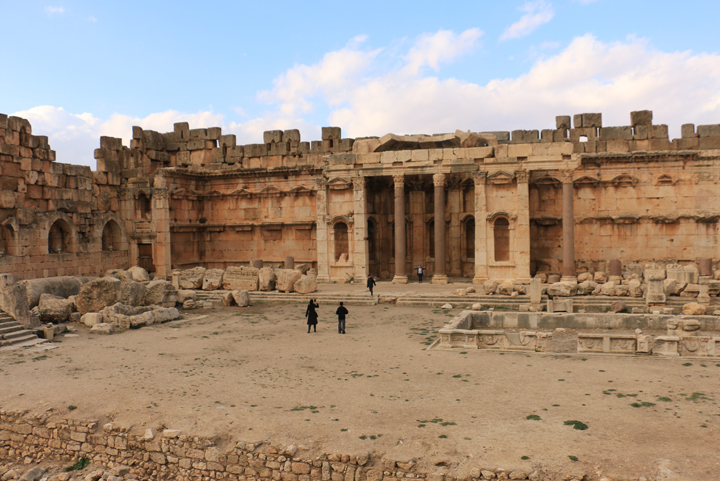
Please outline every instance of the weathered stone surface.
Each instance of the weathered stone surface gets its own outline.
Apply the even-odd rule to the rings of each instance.
[[[232,295],[235,302],[239,307],[249,307],[249,292],[246,290],[236,290],[232,291]]]
[[[195,300],[189,298],[182,302],[182,308],[185,310],[192,310],[196,308],[196,304]]]
[[[167,308],[160,308],[151,310],[155,323],[162,323],[177,319],[180,317],[180,312],[174,307]]]
[[[223,306],[228,307],[234,306],[237,305],[233,296],[232,292],[227,292],[223,294],[222,293],[222,298]]]
[[[615,289],[616,287],[615,282],[611,281],[605,283],[600,286],[601,289],[599,294],[603,296],[614,296],[615,294]]]
[[[577,279],[578,283],[580,283],[593,280],[593,274],[587,272],[583,272],[583,273],[578,274]]]
[[[595,271],[593,278],[594,282],[598,283],[599,284],[605,284],[607,281],[607,277],[606,273],[601,271],[597,271],[596,273]]]
[[[101,323],[93,326],[90,331],[93,334],[109,335],[114,333],[114,328],[112,324]]]
[[[688,303],[683,306],[683,312],[682,310],[683,315],[705,315],[707,310],[706,306],[702,305],[698,303]]]
[[[300,272],[304,275],[308,275],[307,274],[311,268],[312,267],[306,264],[299,264],[294,266],[294,269]]]
[[[700,290],[700,286],[697,284],[687,284],[680,294],[680,297],[693,298],[697,298],[699,294]]]
[[[105,307],[113,305],[119,300],[120,295],[121,281],[113,277],[104,277],[93,280],[82,286],[76,298],[78,313],[83,314],[90,312],[101,312]]]
[[[138,282],[131,280],[121,281],[120,290],[119,301],[126,305],[137,306],[143,305],[143,301],[146,291],[146,287],[144,283]]]
[[[38,308],[41,321],[46,322],[58,323],[67,321],[72,313],[73,307],[72,301],[53,295],[43,293],[40,297]]]
[[[36,481],[40,480],[45,472],[45,469],[38,466],[32,468],[23,474],[19,479],[21,481]]]
[[[103,314],[99,313],[87,313],[82,316],[80,322],[84,324],[89,327],[92,327],[103,322]]]
[[[441,305],[441,309],[451,309],[454,307],[450,304],[448,303]]]
[[[613,302],[610,307],[610,311],[616,313],[624,312],[628,309],[624,301],[619,301],[619,300]]]
[[[505,280],[498,286],[498,290],[497,291],[499,294],[508,296],[513,294],[512,293],[514,292],[514,288],[512,280]]]
[[[174,307],[178,299],[178,295],[176,290],[170,282],[162,280],[154,280],[147,284],[146,291],[143,301],[143,305],[147,306],[154,305],[159,305],[165,307]]]
[[[498,282],[492,279],[489,279],[483,283],[483,288],[486,295],[490,295],[495,294],[498,288]]]
[[[693,319],[684,319],[682,323],[682,330],[688,332],[698,331],[699,330],[701,326],[701,322],[699,320]]]
[[[239,266],[230,266],[225,271],[223,278],[223,288],[227,290],[239,290],[258,291],[258,269],[253,267]]]
[[[482,305],[479,303],[474,303],[473,305],[472,303],[471,309],[475,311],[479,311],[482,310]]]
[[[222,285],[224,273],[225,271],[222,269],[208,269],[205,273],[202,288],[204,290],[213,290],[220,289]]]
[[[304,275],[294,283],[294,289],[296,293],[304,294],[311,293],[317,291],[317,286],[316,277]]]
[[[126,271],[129,276],[133,280],[137,282],[149,282],[150,278],[148,272],[143,268],[139,266],[133,266]]]
[[[71,296],[79,294],[81,288],[83,284],[82,280],[78,278],[67,276],[54,277],[19,281],[18,284],[25,286],[27,292],[28,308],[31,309],[39,304],[41,294],[45,293],[54,295],[66,299]]]
[[[206,269],[202,267],[197,267],[182,271],[180,277],[179,282],[180,288],[185,289],[201,289],[203,285],[204,276],[205,276]]]
[[[663,289],[666,296],[676,295],[677,283],[678,282],[674,279],[665,279],[663,282]]]
[[[549,285],[547,291],[547,295],[551,297],[569,297],[577,295],[577,285],[571,282],[559,282]]]
[[[276,271],[277,279],[276,283],[276,287],[278,291],[293,292],[295,283],[302,277],[301,273],[293,269],[281,269]]]
[[[592,280],[586,280],[578,284],[577,295],[591,295],[598,285],[597,283]]]
[[[192,290],[188,290],[182,289],[177,291],[178,298],[176,303],[183,304],[186,300],[191,299],[194,301],[196,300],[196,291]]]
[[[270,291],[275,289],[276,285],[276,276],[274,270],[270,267],[264,267],[258,270],[259,290],[262,291]]]
[[[631,280],[627,285],[629,292],[629,296],[639,298],[643,297],[643,291],[641,282],[637,280]]]
[[[629,296],[629,286],[625,285],[616,285],[615,288],[615,296],[625,297]]]

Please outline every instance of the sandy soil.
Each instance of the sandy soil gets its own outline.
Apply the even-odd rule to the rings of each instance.
[[[169,427],[195,434],[303,445],[307,449],[346,453],[377,452],[399,459],[420,458],[430,472],[442,461],[462,473],[478,466],[517,468],[542,465],[622,476],[656,475],[662,465],[684,476],[680,479],[717,479],[720,466],[716,441],[719,434],[720,360],[506,353],[475,351],[425,351],[426,344],[454,313],[426,308],[409,308],[392,305],[350,306],[346,335],[338,335],[333,306],[320,304],[318,333],[306,333],[304,306],[259,304],[249,308],[229,308],[185,313],[188,319],[110,336],[91,336],[83,327],[76,338],[60,337],[59,348],[42,353],[23,351],[0,352],[0,408],[10,410],[27,409],[38,413],[51,408],[60,417],[108,419],[144,432],[145,427]],[[578,431],[564,421],[582,421],[589,429]]]

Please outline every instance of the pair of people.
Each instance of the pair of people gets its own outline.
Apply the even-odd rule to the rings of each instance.
[[[317,332],[316,328],[318,321],[318,315],[316,311],[319,306],[315,299],[311,299],[307,307],[305,316],[307,317],[308,333],[311,333],[311,327],[313,328],[313,332]],[[340,302],[336,314],[338,317],[338,334],[345,334],[346,318],[348,311],[343,305],[343,302]]]

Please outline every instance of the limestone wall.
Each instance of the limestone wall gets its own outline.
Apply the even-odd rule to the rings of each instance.
[[[467,473],[462,476],[445,468],[435,468],[432,473],[418,467],[415,458],[395,460],[372,454],[319,454],[311,456],[302,452],[295,446],[277,447],[259,441],[251,442],[236,441],[222,437],[210,438],[190,435],[172,429],[140,435],[130,433],[129,429],[110,423],[100,426],[97,420],[58,419],[47,415],[34,416],[19,412],[0,411],[0,460],[14,460],[19,463],[29,464],[48,458],[58,459],[68,462],[84,457],[107,468],[115,466],[129,466],[131,475],[139,479],[174,480],[204,479],[298,481],[393,481],[408,478],[429,479],[433,481],[454,481],[458,479],[468,479]],[[541,471],[525,468],[503,469],[477,465],[467,470],[472,479],[505,479],[526,480],[553,479]]]
[[[10,273],[19,278],[31,278],[64,275],[97,275],[111,268],[127,267],[128,257],[127,237],[124,224],[118,215],[118,188],[107,187],[107,177],[104,184],[95,182],[96,177],[90,168],[55,162],[55,152],[50,149],[47,137],[32,135],[32,128],[27,120],[0,114],[0,252],[0,272]]]

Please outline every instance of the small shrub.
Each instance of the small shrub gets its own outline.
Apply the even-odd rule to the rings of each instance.
[[[572,425],[573,429],[580,430],[586,430],[588,429],[588,425],[580,421],[574,420],[564,421],[564,425]]]
[[[87,458],[83,457],[78,460],[72,465],[66,468],[65,467],[65,472],[78,471],[79,471],[85,468],[90,464],[90,460]]]
[[[541,420],[541,417],[537,415],[533,414],[531,415],[526,416],[527,421],[528,420],[534,420],[538,421]]]
[[[576,462],[578,461],[578,458],[577,457],[573,455],[570,455],[568,456],[571,461]]]

